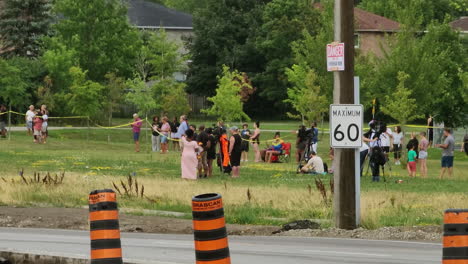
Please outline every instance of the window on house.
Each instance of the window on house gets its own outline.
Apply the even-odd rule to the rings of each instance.
[[[354,34],[354,46],[355,48],[359,48],[360,46],[360,41],[359,34]]]

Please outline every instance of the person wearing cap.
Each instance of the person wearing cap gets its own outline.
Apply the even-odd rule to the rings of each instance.
[[[240,135],[239,136],[239,131],[238,127],[234,126],[230,128],[231,134],[229,148],[229,153],[232,169],[232,177],[237,179],[240,175],[240,168],[242,149],[242,139]]]

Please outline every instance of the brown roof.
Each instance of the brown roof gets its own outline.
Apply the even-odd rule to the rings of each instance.
[[[354,13],[356,25],[355,24],[356,31],[365,31],[388,32],[393,32],[398,31],[400,27],[399,23],[395,21],[363,10],[359,8],[354,8]]]
[[[461,18],[450,23],[450,26],[454,29],[462,31],[468,31],[468,17],[464,16],[466,17],[461,17]]]
[[[395,21],[364,10],[356,7],[354,8],[355,26],[355,30],[358,32],[368,31],[381,32],[393,32],[398,31],[400,27],[399,23]],[[323,5],[320,3],[315,3],[314,6],[318,9],[323,10]]]

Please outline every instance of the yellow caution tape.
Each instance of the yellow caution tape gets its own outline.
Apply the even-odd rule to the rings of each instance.
[[[181,140],[177,139],[173,139],[168,136],[167,136],[163,134],[159,131],[155,131],[157,133],[161,136],[167,137],[166,138],[170,141],[178,142]],[[150,125],[151,128],[152,126],[152,124],[146,119],[145,118],[146,122]],[[155,130],[151,129],[153,131]]]

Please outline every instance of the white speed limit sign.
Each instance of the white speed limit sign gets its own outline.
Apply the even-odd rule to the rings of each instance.
[[[330,105],[330,137],[331,147],[336,148],[360,148],[362,145],[362,128],[364,113],[362,105],[342,104],[336,105]]]

